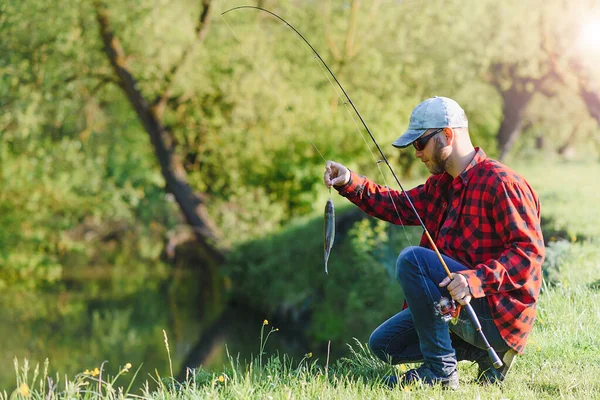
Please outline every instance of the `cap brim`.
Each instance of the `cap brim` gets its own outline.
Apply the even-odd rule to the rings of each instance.
[[[405,148],[409,146],[424,133],[428,129],[415,129],[413,130],[409,130],[407,131],[395,141],[391,144],[395,147],[400,148]]]

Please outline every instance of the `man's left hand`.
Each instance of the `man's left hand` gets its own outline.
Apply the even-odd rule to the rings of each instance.
[[[453,273],[451,280],[448,276],[442,280],[439,285],[441,287],[447,286],[448,291],[454,300],[456,300],[459,304],[464,305],[468,304],[471,300],[472,296],[467,280],[462,274]]]

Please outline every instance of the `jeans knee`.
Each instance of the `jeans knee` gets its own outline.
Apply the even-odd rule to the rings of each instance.
[[[402,278],[412,271],[414,271],[414,265],[417,252],[421,251],[423,248],[419,246],[411,246],[407,247],[401,251],[397,259],[396,266],[396,272],[395,277],[398,282],[401,282]]]
[[[387,343],[383,343],[382,339],[378,333],[378,330],[376,330],[370,335],[368,343],[369,347],[374,355],[375,355],[385,362],[387,357],[386,354]]]

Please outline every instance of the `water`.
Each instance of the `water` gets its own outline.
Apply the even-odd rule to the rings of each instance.
[[[127,363],[132,363],[132,371],[119,379],[118,383],[127,387],[136,368],[142,367],[132,387],[137,391],[147,381],[151,387],[156,387],[156,370],[161,377],[171,376],[163,329],[167,334],[174,376],[184,377],[185,366],[204,365],[207,369],[219,372],[228,361],[225,347],[233,355],[240,354],[241,360],[248,360],[259,352],[260,330],[264,319],[268,316],[226,304],[226,294],[220,286],[205,278],[205,273],[176,270],[163,266],[136,266],[129,267],[86,268],[55,286],[30,290],[11,288],[0,293],[0,390],[12,391],[16,386],[14,359],[18,359],[20,366],[28,358],[32,371],[37,362],[43,370],[44,359],[49,358],[50,376],[59,373],[61,383],[66,375],[72,379],[75,375],[102,366],[112,376]],[[299,359],[310,349],[299,332],[284,329],[269,339],[267,351],[278,350]]]

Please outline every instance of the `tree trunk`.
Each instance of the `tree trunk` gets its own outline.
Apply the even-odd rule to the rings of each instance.
[[[563,143],[558,149],[557,151],[559,155],[564,156],[568,156],[571,150],[581,126],[581,122],[577,122],[573,128],[572,128],[571,132],[567,138]]]
[[[173,77],[189,52],[185,51],[184,55],[172,69],[167,77],[165,92],[159,98],[156,103],[158,107],[151,107],[139,89],[136,81],[132,73],[127,66],[126,57],[119,40],[114,34],[107,10],[97,0],[94,2],[100,35],[104,44],[104,50],[116,76],[120,86],[149,136],[166,182],[167,191],[173,194],[187,222],[193,230],[204,254],[211,260],[219,262],[224,260],[224,252],[218,248],[219,240],[218,229],[208,214],[205,203],[206,194],[196,194],[188,183],[187,174],[179,158],[174,151],[174,140],[172,135],[161,121],[164,100],[170,90],[170,84]],[[204,10],[201,16],[202,23],[197,30],[198,37],[203,37],[207,23],[209,1],[203,0]]]
[[[591,89],[588,89],[587,85],[583,82],[580,82],[579,86],[579,90],[581,97],[586,105],[588,112],[597,122],[600,126],[600,93]]]
[[[518,138],[522,130],[523,122],[523,114],[534,93],[527,91],[522,85],[513,84],[509,90],[500,91],[503,98],[503,119],[497,137],[497,144],[499,152],[499,160],[504,160]]]

